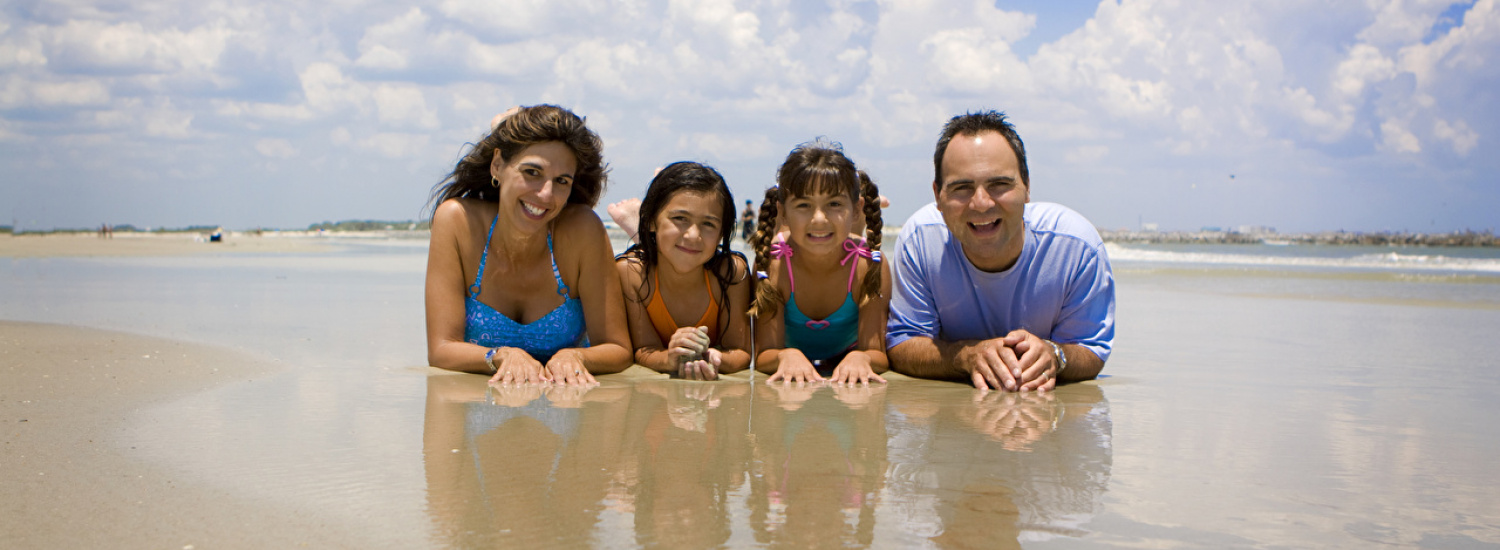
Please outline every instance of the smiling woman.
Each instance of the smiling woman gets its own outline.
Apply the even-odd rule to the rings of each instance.
[[[615,373],[630,365],[631,357],[619,282],[612,264],[611,245],[601,222],[592,210],[606,182],[601,141],[576,114],[554,105],[521,108],[497,124],[434,189],[431,239],[426,280],[426,315],[429,364],[443,369],[489,374],[496,383],[557,382],[571,384],[593,384],[593,373]]]

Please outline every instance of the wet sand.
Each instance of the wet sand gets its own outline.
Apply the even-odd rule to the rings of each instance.
[[[185,478],[181,473],[140,458],[150,442],[134,441],[122,420],[139,411],[217,386],[250,383],[280,369],[273,362],[230,350],[130,334],[68,326],[0,321],[0,457],[0,548],[124,548],[358,546],[363,534],[293,502],[259,502]]]
[[[488,388],[483,379],[424,367],[420,292],[425,250],[398,243],[311,254],[204,256],[189,258],[0,258],[0,318],[74,324],[145,334],[40,349],[55,371],[95,348],[131,349],[119,361],[179,345],[201,358],[245,357],[244,378],[221,383],[199,370],[164,373],[165,382],[126,387],[74,385],[66,395],[37,374],[0,380],[0,426],[6,426],[0,546],[279,546],[443,547],[456,546],[839,546],[977,548],[1010,547],[1491,547],[1500,544],[1499,472],[1490,463],[1500,454],[1499,363],[1489,349],[1500,315],[1500,286],[1487,280],[1371,277],[1327,272],[1216,270],[1159,272],[1118,265],[1120,334],[1104,379],[1031,396],[979,392],[961,385],[893,378],[885,387],[771,386],[742,377],[714,383],[676,381],[636,370],[587,391],[549,387]],[[65,403],[20,423],[14,410],[39,396]],[[66,466],[70,483],[38,485],[47,464]],[[0,325],[1,354],[33,345]],[[88,513],[54,518],[37,504]],[[40,417],[61,428],[26,433]],[[51,449],[23,460],[15,449]]]
[[[93,234],[0,235],[0,257],[24,258],[39,257],[77,257],[166,256],[225,253],[262,253],[319,252],[328,250],[327,244],[319,239],[299,234],[278,235],[274,232],[259,236],[247,233],[230,233],[220,242],[208,242],[206,236],[195,233],[120,233],[111,238],[101,238]]]

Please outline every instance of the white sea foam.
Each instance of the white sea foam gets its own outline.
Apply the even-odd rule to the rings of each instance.
[[[1230,252],[1184,251],[1164,250],[1109,243],[1105,246],[1113,262],[1138,262],[1221,265],[1307,267],[1408,270],[1454,271],[1480,273],[1500,273],[1500,258],[1467,258],[1436,254],[1410,254],[1393,251],[1340,257],[1328,255],[1292,255],[1258,254],[1254,249]]]

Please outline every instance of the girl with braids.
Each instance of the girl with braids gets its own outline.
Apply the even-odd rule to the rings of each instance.
[[[616,259],[623,289],[636,363],[683,379],[716,380],[720,374],[740,371],[749,367],[747,309],[750,298],[749,268],[744,256],[729,249],[735,220],[734,199],[722,176],[711,167],[693,162],[676,162],[658,171],[639,206],[637,243]]]
[[[434,189],[430,247],[426,278],[426,319],[429,364],[439,368],[492,375],[492,382],[593,384],[593,374],[618,372],[631,364],[630,344],[618,275],[610,266],[612,251],[605,229],[593,210],[607,180],[601,141],[576,114],[556,106],[542,105],[517,109],[499,117],[491,132],[469,151]]]
[[[755,317],[757,369],[771,375],[768,381],[823,381],[825,374],[836,383],[886,381],[878,375],[886,371],[885,329],[891,284],[889,270],[879,256],[882,228],[879,191],[865,172],[858,170],[838,144],[820,140],[795,147],[777,172],[777,185],[767,190],[752,243],[756,252],[755,271],[760,280],[750,312]],[[784,242],[775,238],[780,226],[788,232]],[[860,224],[862,214],[865,236],[852,233]]]

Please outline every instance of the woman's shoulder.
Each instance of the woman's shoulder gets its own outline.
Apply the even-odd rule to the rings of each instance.
[[[452,198],[444,201],[435,209],[431,222],[432,231],[440,233],[449,232],[462,232],[466,230],[473,231],[486,228],[489,220],[495,213],[495,207],[485,201],[466,198]]]
[[[598,234],[603,234],[604,227],[602,221],[594,211],[586,206],[581,204],[569,203],[559,214],[554,223],[554,231],[563,236],[579,238],[591,237]]]
[[[486,201],[468,198],[451,198],[443,201],[435,210],[432,221],[434,225],[441,223],[460,223],[494,214],[495,210],[494,205]]]

